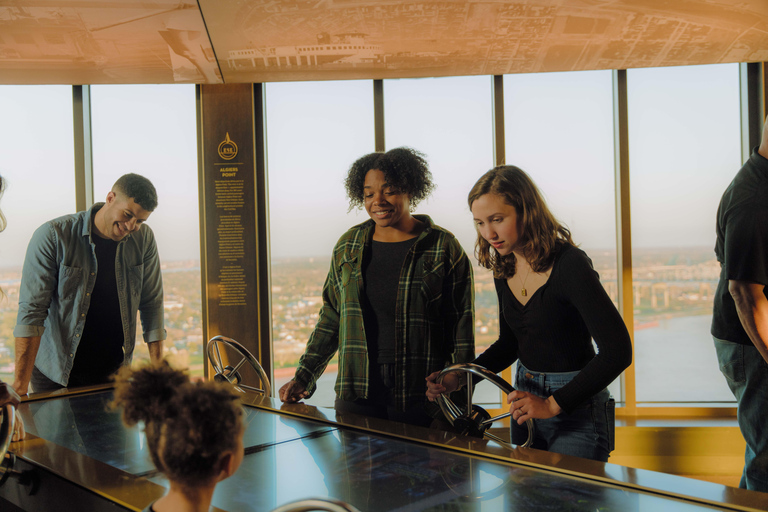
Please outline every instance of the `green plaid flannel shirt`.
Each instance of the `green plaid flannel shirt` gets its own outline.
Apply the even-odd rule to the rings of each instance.
[[[414,215],[427,225],[405,258],[399,281],[396,309],[396,405],[400,411],[413,403],[425,400],[426,376],[450,364],[473,361],[474,357],[474,293],[471,263],[453,234],[437,226],[425,215]],[[362,269],[363,251],[369,250],[375,225],[371,219],[352,228],[341,237],[334,248],[331,265],[323,290],[323,303],[317,323],[295,373],[295,380],[304,384],[310,394],[316,390],[316,382],[337,350],[339,354],[338,374],[335,386],[337,396],[348,401],[368,397],[369,359],[360,298],[364,290]]]

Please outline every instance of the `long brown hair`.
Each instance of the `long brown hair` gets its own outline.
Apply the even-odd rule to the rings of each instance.
[[[541,272],[546,270],[552,265],[558,246],[564,243],[575,245],[572,240],[570,231],[558,221],[550,211],[536,185],[524,171],[515,166],[497,166],[487,172],[478,180],[469,193],[468,200],[469,208],[480,197],[490,193],[498,195],[508,204],[515,208],[521,227],[519,249],[525,256],[534,272]],[[509,278],[515,274],[515,257],[512,253],[502,258],[478,232],[475,248],[475,254],[480,265],[493,271],[495,278]]]

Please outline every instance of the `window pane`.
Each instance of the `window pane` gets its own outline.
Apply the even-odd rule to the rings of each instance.
[[[528,173],[538,186],[554,215],[570,229],[575,243],[589,255],[612,301],[617,304],[617,289],[612,92],[611,71],[508,75],[504,77],[505,130],[507,163],[519,167]],[[618,378],[609,388],[618,401],[621,395]]]
[[[74,161],[73,142],[72,92],[71,86],[0,86],[0,174],[6,183],[6,191],[0,203],[1,208],[7,220],[7,228],[0,236],[0,285],[7,296],[0,299],[0,379],[11,383],[14,369],[14,339],[12,335],[18,309],[18,295],[22,266],[27,246],[33,232],[46,221],[75,211]]]
[[[152,181],[158,193],[158,207],[147,222],[155,234],[161,261],[164,285],[165,325],[168,335],[166,350],[181,366],[188,367],[193,375],[203,375],[203,355],[199,227],[195,89],[193,85],[133,86],[92,86],[92,105],[95,202],[103,201],[114,183],[121,175],[131,172],[143,175]],[[135,359],[148,358],[146,345],[138,328]]]
[[[426,154],[436,187],[433,195],[418,206],[416,213],[428,214],[436,224],[455,234],[474,266],[476,325],[476,353],[482,353],[498,336],[498,307],[491,272],[478,266],[474,257],[474,245],[476,234],[471,214],[466,202],[469,191],[479,177],[492,166],[491,78],[486,76],[425,79],[384,80],[386,143],[387,149],[406,145]],[[475,390],[475,403],[498,404],[498,391],[493,385],[483,383]]]
[[[635,325],[635,353],[637,402],[703,402],[732,401],[733,397],[719,371],[710,331],[713,295],[719,275],[719,267],[714,254],[716,211],[722,194],[740,166],[740,135],[738,65],[722,65],[628,70],[630,167]]]
[[[336,241],[350,227],[369,218],[364,211],[347,212],[348,204],[344,187],[344,180],[350,164],[359,157],[374,150],[372,81],[346,81],[342,82],[273,83],[267,85],[267,112],[272,290],[274,380],[276,390],[293,377],[296,364],[316,323],[321,303],[321,291],[329,268],[331,253]],[[307,403],[333,407],[336,370],[334,358],[319,381],[317,392]]]

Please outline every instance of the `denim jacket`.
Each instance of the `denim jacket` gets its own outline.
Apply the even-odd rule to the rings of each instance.
[[[45,376],[63,386],[67,385],[84,325],[96,279],[97,265],[92,230],[92,218],[104,203],[98,203],[88,210],[60,217],[45,223],[35,231],[29,244],[24,262],[20,290],[19,307],[14,337],[42,337],[35,365]],[[123,342],[124,364],[131,361],[135,343],[137,311],[140,311],[144,341],[148,343],[165,339],[162,279],[158,254],[152,230],[145,223],[139,230],[126,236],[118,245],[115,263],[115,270],[124,338]]]

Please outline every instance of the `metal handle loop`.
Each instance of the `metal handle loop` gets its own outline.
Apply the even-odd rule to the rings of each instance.
[[[479,406],[473,406],[472,399],[472,376],[476,376],[489,381],[507,395],[515,389],[501,377],[487,369],[479,365],[471,363],[455,364],[447,367],[440,372],[436,380],[439,384],[448,373],[466,373],[468,378],[467,389],[467,410],[463,411],[454,403],[446,393],[438,396],[437,401],[443,413],[452,425],[460,424],[472,426],[472,431],[479,433],[505,446],[513,447],[513,445],[486,431],[494,421],[510,416],[509,412],[493,418]],[[536,429],[532,418],[526,421],[528,430],[528,438],[522,447],[529,447],[533,442]]]
[[[271,396],[271,385],[266,373],[255,357],[241,344],[235,340],[221,335],[217,335],[210,339],[207,344],[207,351],[209,359],[216,373],[216,377],[234,384],[236,388],[261,393],[267,396]],[[241,384],[239,370],[246,361],[256,372],[263,388],[258,388]],[[230,366],[224,366],[219,345],[226,345],[237,351],[242,358],[234,367]]]

